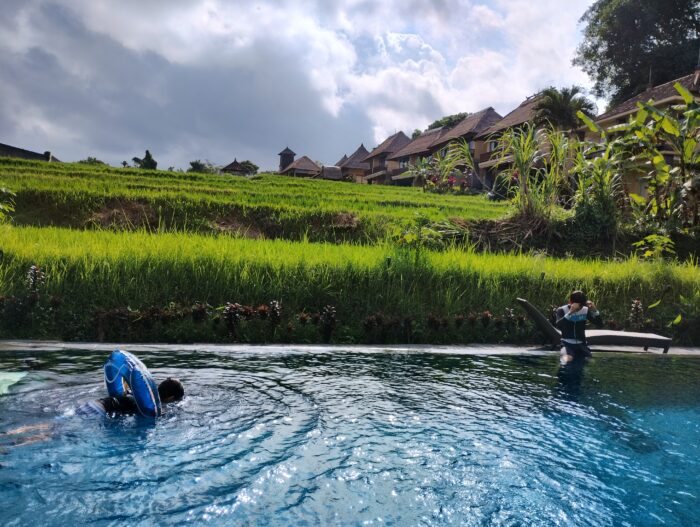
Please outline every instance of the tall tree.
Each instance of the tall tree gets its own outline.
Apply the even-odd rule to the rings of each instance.
[[[563,88],[559,89],[552,87],[545,89],[542,93],[542,98],[535,108],[536,111],[535,120],[538,125],[551,124],[556,130],[570,130],[583,125],[577,116],[577,112],[580,111],[591,118],[595,115],[596,105],[584,96],[582,88],[574,85],[569,88]]]
[[[433,122],[427,127],[426,131],[444,127],[450,128],[458,123],[471,114],[468,112],[463,112],[455,114],[446,116]]]
[[[613,105],[644,91],[650,80],[655,85],[670,81],[692,72],[697,62],[700,45],[700,2],[696,0],[597,0],[586,12],[580,20],[585,24],[584,37],[573,63],[580,66],[594,81],[594,91],[597,96],[610,98]]]
[[[260,167],[249,160],[245,160],[241,162],[241,165],[245,167],[247,175],[248,174],[256,174]]]
[[[190,161],[190,168],[187,169],[187,172],[202,173],[215,173],[218,171],[218,167],[214,166],[211,162],[197,159],[198,160]]]

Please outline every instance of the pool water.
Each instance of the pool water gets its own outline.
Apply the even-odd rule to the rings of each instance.
[[[0,398],[0,464],[0,525],[141,525],[164,524],[252,525],[596,525],[603,526],[700,525],[700,359],[676,356],[598,354],[584,367],[561,371],[557,355],[435,354],[428,349],[364,353],[356,349],[210,348],[134,350],[158,379],[175,375],[185,383],[186,399],[167,408],[166,416],[155,422],[141,418],[87,419],[72,415],[72,408],[85,400],[106,396],[101,371],[107,350],[0,351],[0,372],[23,372]],[[6,435],[18,427],[48,423],[48,430]]]

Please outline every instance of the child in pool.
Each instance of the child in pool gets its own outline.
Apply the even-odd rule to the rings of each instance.
[[[602,326],[602,319],[600,313],[593,302],[588,300],[585,294],[578,290],[571,293],[567,304],[558,308],[556,312],[556,325],[562,332],[561,342],[563,346],[562,363],[570,363],[576,356],[591,357],[591,352],[586,343],[585,327],[589,320],[597,326]]]
[[[138,413],[138,408],[134,399],[131,394],[123,397],[108,397],[86,402],[76,409],[76,414],[82,416],[105,416],[132,415]],[[162,404],[180,401],[184,396],[184,388],[181,382],[177,379],[167,378],[158,385],[158,392]]]

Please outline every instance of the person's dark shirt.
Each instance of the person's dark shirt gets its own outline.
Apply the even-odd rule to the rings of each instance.
[[[602,318],[598,310],[593,310],[585,306],[575,313],[571,313],[570,306],[566,305],[558,308],[556,312],[556,326],[562,331],[562,341],[565,343],[586,343],[585,328],[588,320],[599,327],[603,324]]]

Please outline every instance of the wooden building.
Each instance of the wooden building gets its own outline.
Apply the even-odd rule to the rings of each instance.
[[[0,143],[0,157],[7,157],[38,161],[55,162],[61,162],[53,156],[50,151],[47,151],[42,154],[5,144]]]
[[[296,155],[289,147],[285,147],[285,149],[278,154],[280,156],[279,173],[282,173],[287,167],[293,163]]]
[[[369,155],[369,152],[362,143],[350,157],[344,156],[344,160],[338,163],[342,174],[342,178],[345,180],[351,181],[362,184],[367,183],[367,175],[370,169],[370,164],[363,160]]]
[[[402,149],[389,156],[389,160],[399,162],[399,173],[392,176],[392,180],[397,184],[413,184],[413,177],[405,172],[410,166],[414,166],[422,160],[434,156],[444,156],[450,143],[455,141],[464,140],[469,143],[473,158],[482,147],[475,137],[492,126],[502,118],[493,108],[489,107],[466,117],[451,128],[442,128],[426,131],[414,139]],[[478,179],[469,180],[470,185],[478,186]]]
[[[228,165],[222,168],[222,172],[234,175],[244,176],[249,175],[250,172],[248,168],[237,161],[235,158],[234,161]]]
[[[318,165],[307,156],[303,156],[294,161],[282,170],[279,174],[300,177],[316,177],[320,175],[321,171],[321,167]]]
[[[340,167],[336,166],[328,166],[324,165],[321,169],[321,171],[319,175],[321,179],[329,180],[334,181],[342,181],[343,179],[342,173]]]
[[[509,165],[512,160],[508,157],[500,158],[497,153],[498,143],[499,138],[506,130],[521,127],[527,123],[534,123],[537,112],[536,108],[543,96],[539,93],[525,99],[520,105],[505,116],[475,136],[475,143],[474,160],[478,165],[481,178],[485,180],[488,187],[491,188],[499,172]]]
[[[596,118],[597,125],[605,130],[617,125],[626,123],[631,117],[637,113],[638,108],[637,104],[643,102],[650,103],[659,109],[663,109],[673,105],[684,104],[682,97],[674,87],[677,82],[694,96],[696,101],[700,102],[700,61],[695,72],[666,83],[648,88],[643,92],[609,109]],[[648,194],[647,190],[646,173],[626,173],[623,182],[626,192],[644,196]],[[599,140],[599,135],[586,129],[586,138],[590,140]],[[661,153],[672,159],[673,154],[670,150],[666,152]]]
[[[370,165],[369,172],[366,177],[366,182],[374,184],[391,184],[391,176],[399,174],[399,161],[387,159],[391,156],[412,141],[401,131],[389,137],[374,149],[363,161]]]

